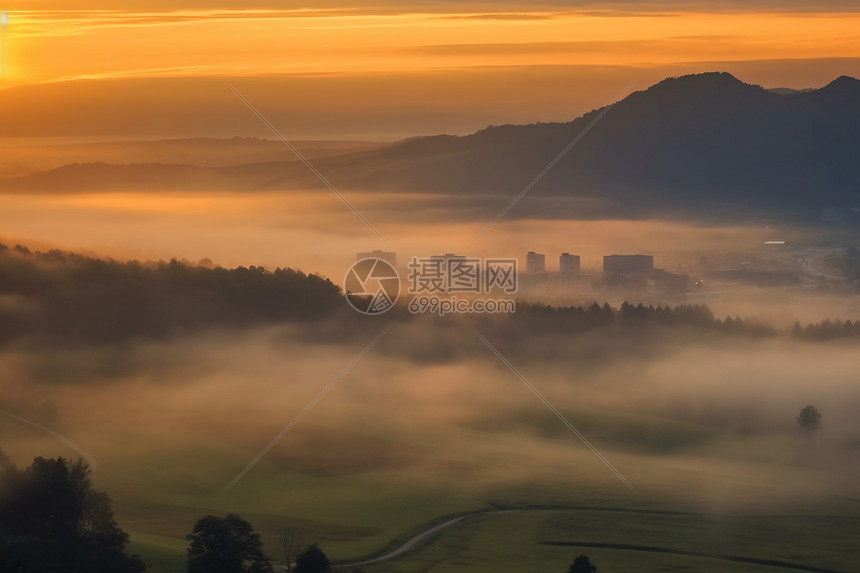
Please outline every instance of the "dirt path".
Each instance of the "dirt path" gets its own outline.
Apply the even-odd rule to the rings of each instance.
[[[449,528],[454,525],[468,519],[488,515],[492,513],[503,513],[500,511],[489,510],[470,513],[456,517],[434,526],[426,530],[411,538],[397,548],[378,557],[351,563],[346,566],[355,566],[379,562],[389,560],[398,556],[408,551],[421,542],[434,536],[444,530]]]

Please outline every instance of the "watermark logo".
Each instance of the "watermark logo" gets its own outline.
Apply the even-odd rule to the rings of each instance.
[[[393,307],[400,295],[401,282],[396,269],[386,260],[371,257],[362,259],[354,263],[347,272],[344,282],[345,297],[349,304],[358,312],[368,315],[377,315],[385,313]]]
[[[414,295],[463,294],[489,294],[494,293],[515,294],[517,290],[517,260],[513,258],[477,258],[452,255],[438,257],[413,257],[408,264],[409,293]]]
[[[515,301],[509,298],[478,297],[484,295],[515,294],[518,289],[517,260],[513,258],[482,258],[459,256],[450,254],[436,257],[412,257],[408,264],[408,279],[407,292],[412,298],[407,307],[412,314],[429,313],[442,315],[460,313],[513,313],[516,308]],[[399,298],[401,283],[398,273],[390,261],[376,257],[363,257],[351,266],[344,281],[345,296],[350,305],[360,313],[370,315],[381,314],[391,309]]]
[[[409,311],[413,314],[429,313],[444,316],[448,314],[509,314],[516,312],[516,302],[511,299],[477,298],[461,298],[455,295],[446,297],[421,295],[413,297],[408,306]]]

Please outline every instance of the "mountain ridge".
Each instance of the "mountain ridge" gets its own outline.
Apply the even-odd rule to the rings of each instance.
[[[860,168],[854,158],[860,154],[860,80],[842,75],[818,90],[780,93],[743,82],[724,71],[667,78],[644,90],[633,92],[612,106],[595,109],[569,122],[493,125],[465,136],[441,135],[413,138],[365,152],[321,158],[313,163],[334,185],[348,190],[417,191],[459,195],[484,194],[510,197],[517,193],[601,113],[606,113],[533,189],[534,196],[567,196],[594,200],[609,206],[607,214],[612,215],[612,205],[654,214],[669,210],[699,212],[730,205],[734,208],[796,213],[829,207],[846,208],[860,206]],[[161,178],[153,173],[141,178],[140,167],[128,166],[125,181],[120,167],[105,167],[114,175],[74,182],[57,170],[2,180],[0,190],[78,190],[90,185],[130,184],[139,188],[196,186],[241,191],[306,188],[320,185],[306,168],[287,155],[289,161],[184,170],[179,166],[165,167]]]

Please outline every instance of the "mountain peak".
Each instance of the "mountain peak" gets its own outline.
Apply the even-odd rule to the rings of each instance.
[[[696,74],[691,74],[675,77],[668,78],[658,83],[655,87],[659,86],[663,86],[686,89],[709,89],[731,87],[754,87],[739,80],[731,74],[726,72],[719,72],[715,71]]]
[[[744,83],[729,73],[725,72],[708,72],[667,78],[646,90],[644,93],[664,98],[691,100],[719,98],[727,96],[734,96],[755,95],[767,92],[761,87]]]
[[[855,89],[860,87],[860,80],[846,75],[842,75],[831,82],[823,89]]]
[[[677,111],[687,110],[683,113],[695,113],[699,110],[716,109],[729,102],[734,106],[747,106],[754,101],[766,99],[770,94],[759,86],[746,84],[727,72],[708,72],[667,78],[645,90],[631,94],[627,103],[637,108],[636,113],[643,113],[644,107],[653,111],[666,109],[667,106]]]
[[[837,78],[825,86],[815,92],[818,96],[830,102],[841,101],[856,101],[860,93],[860,80],[844,75]]]

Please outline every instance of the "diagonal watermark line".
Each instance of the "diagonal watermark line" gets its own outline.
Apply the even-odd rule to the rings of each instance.
[[[326,186],[369,228],[389,247],[393,249],[391,245],[371,223],[339,192],[287,139],[285,139],[281,134],[260,112],[227,81],[223,80],[226,84],[251,111],[302,161],[317,177]]]
[[[618,95],[610,104],[603,108],[593,120],[537,175],[530,182],[517,196],[513,198],[503,210],[475,237],[469,245],[471,247],[496,225],[551,169],[590,131],[592,127],[599,122],[608,111],[612,109],[631,88],[635,84],[631,81]]]
[[[84,450],[69,440],[64,436],[46,427],[11,413],[4,410],[0,410],[0,414],[7,416],[25,424],[43,431],[47,433],[78,453],[86,460],[92,471],[96,471],[98,464],[94,457]]]
[[[288,425],[284,427],[270,443],[238,474],[233,479],[222,491],[222,494],[226,494],[300,421],[325,395],[338,381],[344,377],[355,364],[359,362],[364,355],[380,340],[382,339],[392,326],[392,324],[388,324],[342,371],[317,394],[317,396],[300,411],[292,420]]]
[[[640,495],[633,485],[579,432],[552,404],[549,400],[544,397],[495,347],[476,329],[472,325],[467,323],[467,325],[480,340],[514,373],[567,427],[586,446],[636,495]]]

